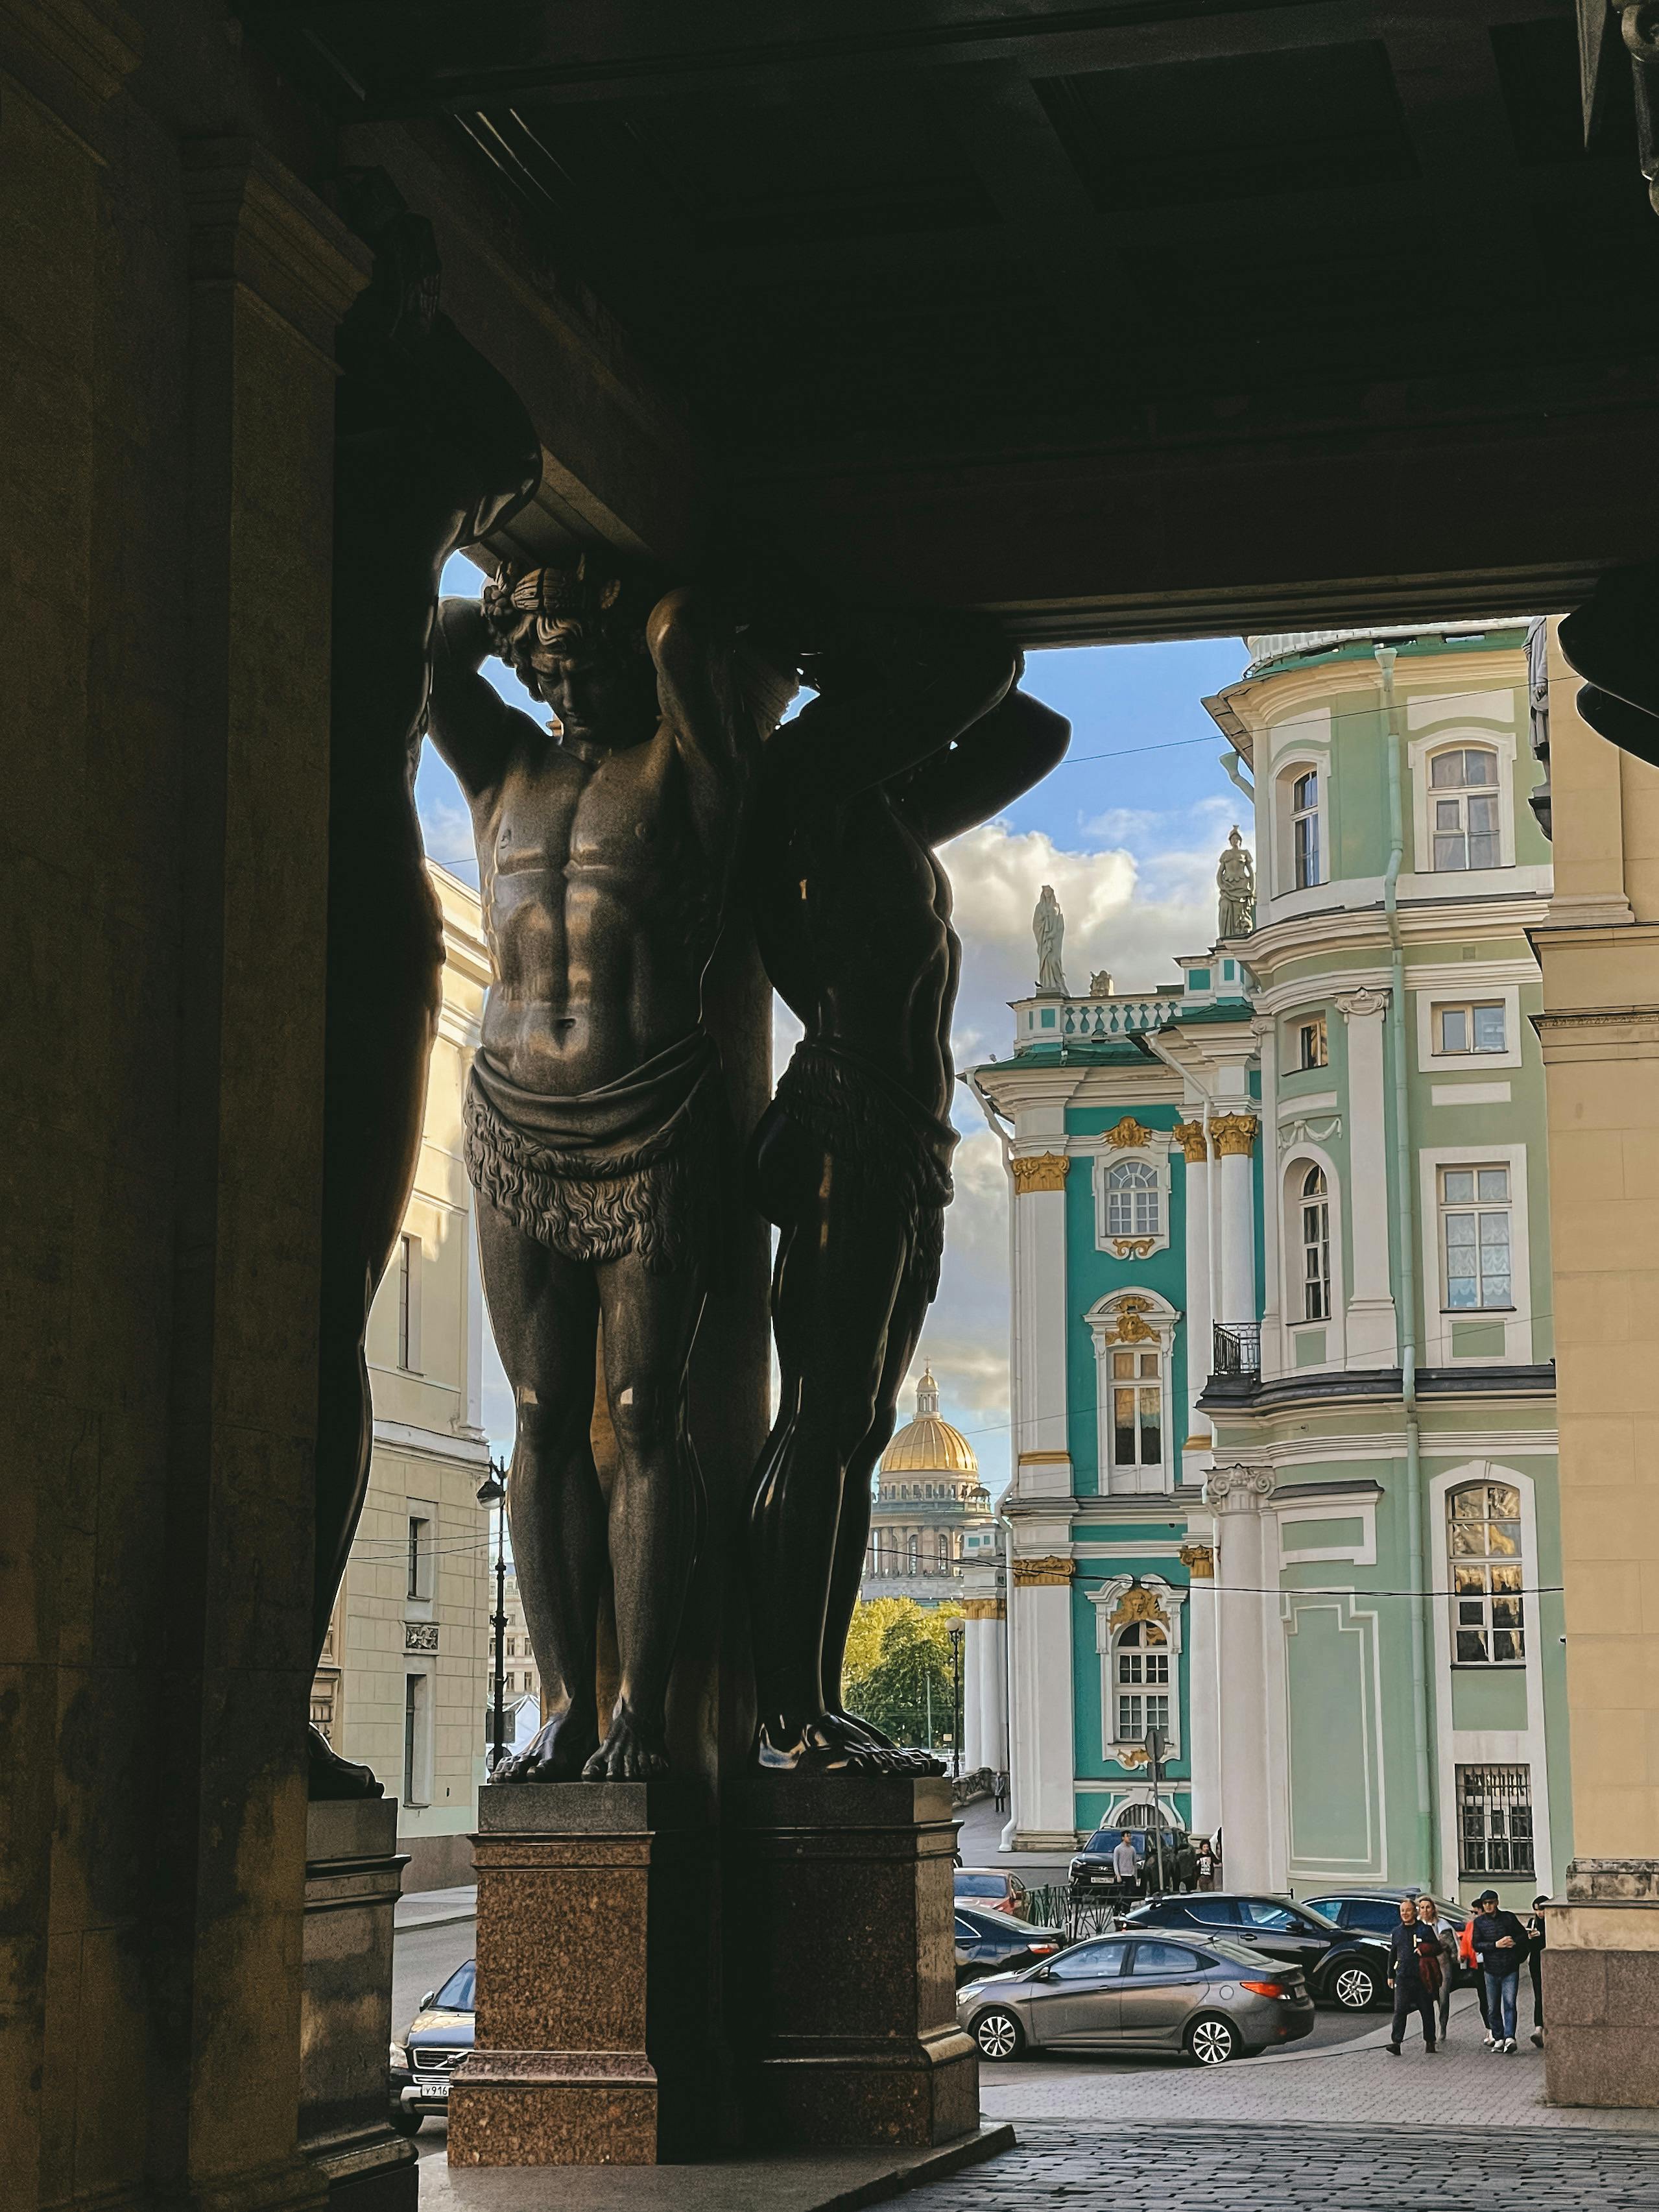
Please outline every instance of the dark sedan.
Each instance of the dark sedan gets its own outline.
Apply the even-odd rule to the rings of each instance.
[[[1389,1947],[1379,1936],[1343,1928],[1311,1908],[1281,1895],[1202,1893],[1154,1898],[1131,1908],[1121,1917],[1123,1928],[1154,1927],[1231,1938],[1250,1945],[1267,1956],[1301,1965],[1314,1999],[1359,2011],[1386,1997]]]
[[[1048,1958],[1060,1950],[1066,1940],[1062,1930],[1036,1926],[993,1909],[965,1905],[958,1899],[955,1911],[956,1974],[957,1987],[990,1974],[1024,1969]]]
[[[438,1990],[428,1992],[403,2039],[391,2045],[390,2098],[392,2123],[403,2134],[414,2135],[426,2117],[447,2112],[452,2069],[473,2049],[475,2021],[475,1965],[470,1959]]]
[[[1399,1905],[1402,1899],[1424,1893],[1419,1888],[1383,1887],[1322,1893],[1303,1900],[1308,1908],[1339,1923],[1343,1929],[1376,1935],[1386,1945],[1399,1918]],[[1461,1930],[1469,1917],[1468,1909],[1451,1900],[1433,1897],[1437,1914]],[[1476,1976],[1460,1961],[1454,1986],[1473,1986]]]

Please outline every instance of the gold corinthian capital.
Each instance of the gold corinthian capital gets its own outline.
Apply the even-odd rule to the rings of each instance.
[[[1069,1557],[1052,1556],[1017,1559],[1012,1561],[1012,1580],[1017,1586],[1051,1586],[1069,1584],[1077,1571],[1074,1560]]]
[[[1014,1158],[1011,1164],[1016,1194],[1023,1195],[1042,1192],[1063,1191],[1070,1163],[1069,1155],[1056,1153],[1046,1154]]]
[[[1181,1145],[1188,1164],[1201,1164],[1205,1163],[1207,1152],[1206,1136],[1204,1124],[1199,1121],[1179,1121],[1174,1125],[1172,1133]]]
[[[1213,1117],[1210,1124],[1211,1137],[1216,1158],[1238,1157],[1250,1157],[1254,1150],[1258,1126],[1257,1117],[1252,1114],[1235,1113]]]

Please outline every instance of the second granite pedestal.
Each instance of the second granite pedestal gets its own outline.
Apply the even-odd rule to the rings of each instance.
[[[720,2106],[717,2057],[711,2026],[715,1981],[713,1833],[700,1794],[689,1785],[669,1782],[488,1785],[481,1791],[475,1856],[477,1881],[476,2045],[455,2072],[448,2106],[450,2165],[647,2164],[696,2155],[708,2146]]]
[[[922,2147],[948,2142],[979,2124],[977,2051],[956,2020],[953,1872],[956,1828],[948,1779],[876,1776],[773,1774],[738,1783],[728,1796],[728,1899],[741,1899],[727,1959],[729,2016],[738,2050],[740,2089],[755,2138],[800,2149],[851,2145]]]

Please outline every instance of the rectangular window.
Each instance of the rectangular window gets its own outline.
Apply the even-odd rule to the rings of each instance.
[[[1166,1694],[1121,1694],[1118,1698],[1118,1729],[1116,1740],[1120,1742],[1142,1741],[1152,1729],[1158,1729],[1167,1741],[1170,1735],[1170,1697]]]
[[[1449,1567],[1454,1617],[1454,1658],[1459,1666],[1518,1665],[1525,1659],[1524,1565],[1522,1554],[1520,1492],[1513,1485],[1480,1481],[1454,1490],[1448,1501]]]
[[[1438,1173],[1445,1310],[1455,1311],[1481,1310],[1502,1310],[1513,1309],[1510,1170],[1506,1165],[1444,1167]]]
[[[1112,1355],[1113,1459],[1115,1466],[1126,1468],[1159,1468],[1163,1459],[1160,1364],[1158,1353],[1117,1351]]]
[[[425,1516],[411,1514],[408,1520],[406,1598],[419,1601],[426,1598],[429,1593],[428,1562],[429,1557],[429,1522]]]
[[[1430,783],[1433,823],[1433,866],[1436,872],[1492,868],[1500,865],[1499,802],[1497,789],[1497,756],[1489,750],[1470,749],[1437,753],[1431,763]]]
[[[410,1805],[424,1804],[429,1801],[429,1778],[426,1770],[429,1686],[427,1676],[422,1674],[406,1674],[404,1737],[404,1803]]]
[[[1310,770],[1295,780],[1291,787],[1291,824],[1295,888],[1299,889],[1318,885],[1322,882],[1319,812],[1319,781],[1317,771]]]
[[[398,1266],[398,1366],[404,1372],[419,1373],[421,1366],[421,1239],[405,1233],[399,1239]]]
[[[1328,1043],[1326,1016],[1322,1012],[1297,1024],[1296,1066],[1300,1071],[1326,1067],[1328,1060]]]
[[[1437,1005],[1433,1009],[1435,1052],[1442,1055],[1472,1054],[1504,1054],[1507,1049],[1505,1009],[1503,1001]]]
[[[337,1683],[334,1679],[319,1677],[313,1681],[310,1699],[310,1718],[312,1723],[328,1741],[333,1742],[336,1715]]]
[[[1157,1237],[1161,1232],[1161,1197],[1156,1170],[1143,1161],[1118,1161],[1105,1171],[1107,1235],[1116,1237]]]
[[[1533,1877],[1535,1874],[1529,1767],[1524,1765],[1457,1766],[1456,1784],[1460,1815],[1460,1875]]]

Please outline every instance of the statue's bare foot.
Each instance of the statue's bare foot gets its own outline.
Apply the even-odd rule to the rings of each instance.
[[[848,1741],[863,1741],[889,1754],[887,1765],[881,1770],[921,1775],[933,1775],[945,1772],[944,1763],[923,1749],[899,1747],[894,1741],[866,1719],[837,1705],[827,1706],[825,1718],[838,1729],[846,1731]]]
[[[368,1766],[345,1759],[335,1751],[314,1724],[310,1729],[308,1741],[308,1799],[313,1802],[380,1798],[384,1795],[383,1785]]]
[[[568,1709],[547,1721],[529,1744],[520,1751],[504,1757],[489,1778],[501,1783],[550,1783],[578,1780],[598,1744],[597,1720],[592,1713]]]
[[[826,1716],[830,1720],[865,1738],[878,1747],[890,1750],[899,1748],[893,1740],[865,1717],[852,1712],[839,1704],[826,1706]]]
[[[637,1714],[619,1699],[605,1742],[587,1759],[581,1773],[586,1781],[651,1780],[668,1774],[670,1763],[661,1730],[647,1727]]]
[[[880,1745],[847,1717],[823,1712],[799,1719],[778,1714],[762,1723],[758,1729],[754,1759],[763,1771],[842,1772],[903,1774],[944,1772],[943,1765],[921,1755]]]

